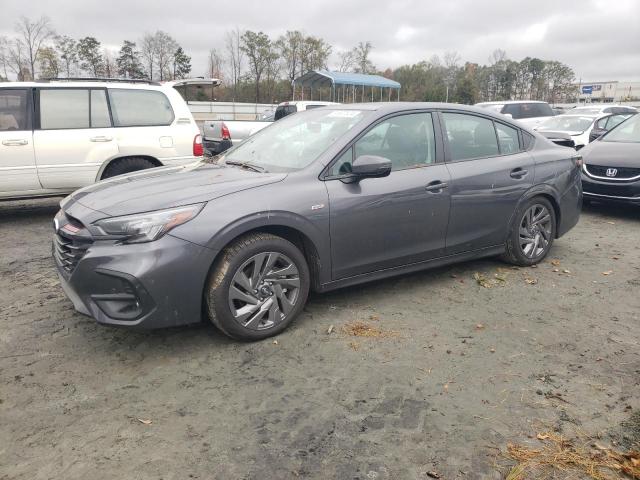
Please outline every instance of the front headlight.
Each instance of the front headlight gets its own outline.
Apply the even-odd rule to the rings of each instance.
[[[172,229],[189,221],[199,214],[205,203],[191,205],[164,210],[104,219],[94,223],[105,235],[121,237],[125,243],[140,243],[153,241],[158,239]]]

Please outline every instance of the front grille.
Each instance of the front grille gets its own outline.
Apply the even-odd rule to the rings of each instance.
[[[91,239],[83,238],[74,238],[65,234],[61,231],[54,235],[54,255],[61,268],[70,275],[75,269],[78,263],[92,243]]]
[[[609,178],[614,179],[621,180],[628,179],[640,176],[640,168],[620,167],[611,167],[596,165],[591,165],[587,164],[586,167],[587,173],[597,177]],[[607,175],[607,170],[614,171],[615,175]]]

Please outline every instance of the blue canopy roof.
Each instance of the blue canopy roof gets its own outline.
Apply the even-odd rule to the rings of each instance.
[[[400,89],[402,84],[378,75],[373,75],[356,73],[338,72],[323,70],[313,70],[294,80],[294,85],[301,85],[304,87],[314,86],[328,83],[334,85],[350,85],[372,87]]]

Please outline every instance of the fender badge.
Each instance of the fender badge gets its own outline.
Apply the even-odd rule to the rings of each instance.
[[[312,205],[311,208],[312,212],[314,210],[318,210],[323,208],[326,206],[323,204],[318,204],[316,205]]]

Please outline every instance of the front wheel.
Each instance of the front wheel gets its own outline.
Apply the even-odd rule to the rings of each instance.
[[[515,215],[506,244],[506,251],[503,258],[508,262],[520,266],[530,266],[538,263],[546,257],[550,250],[556,234],[556,218],[554,208],[546,198],[536,197],[527,201],[519,207]]]
[[[290,325],[304,307],[308,294],[310,282],[309,270],[303,254],[295,245],[281,237],[264,233],[254,233],[241,238],[225,249],[221,258],[217,261],[211,274],[206,295],[206,300],[209,317],[213,324],[230,337],[242,340],[259,340],[278,334]]]

